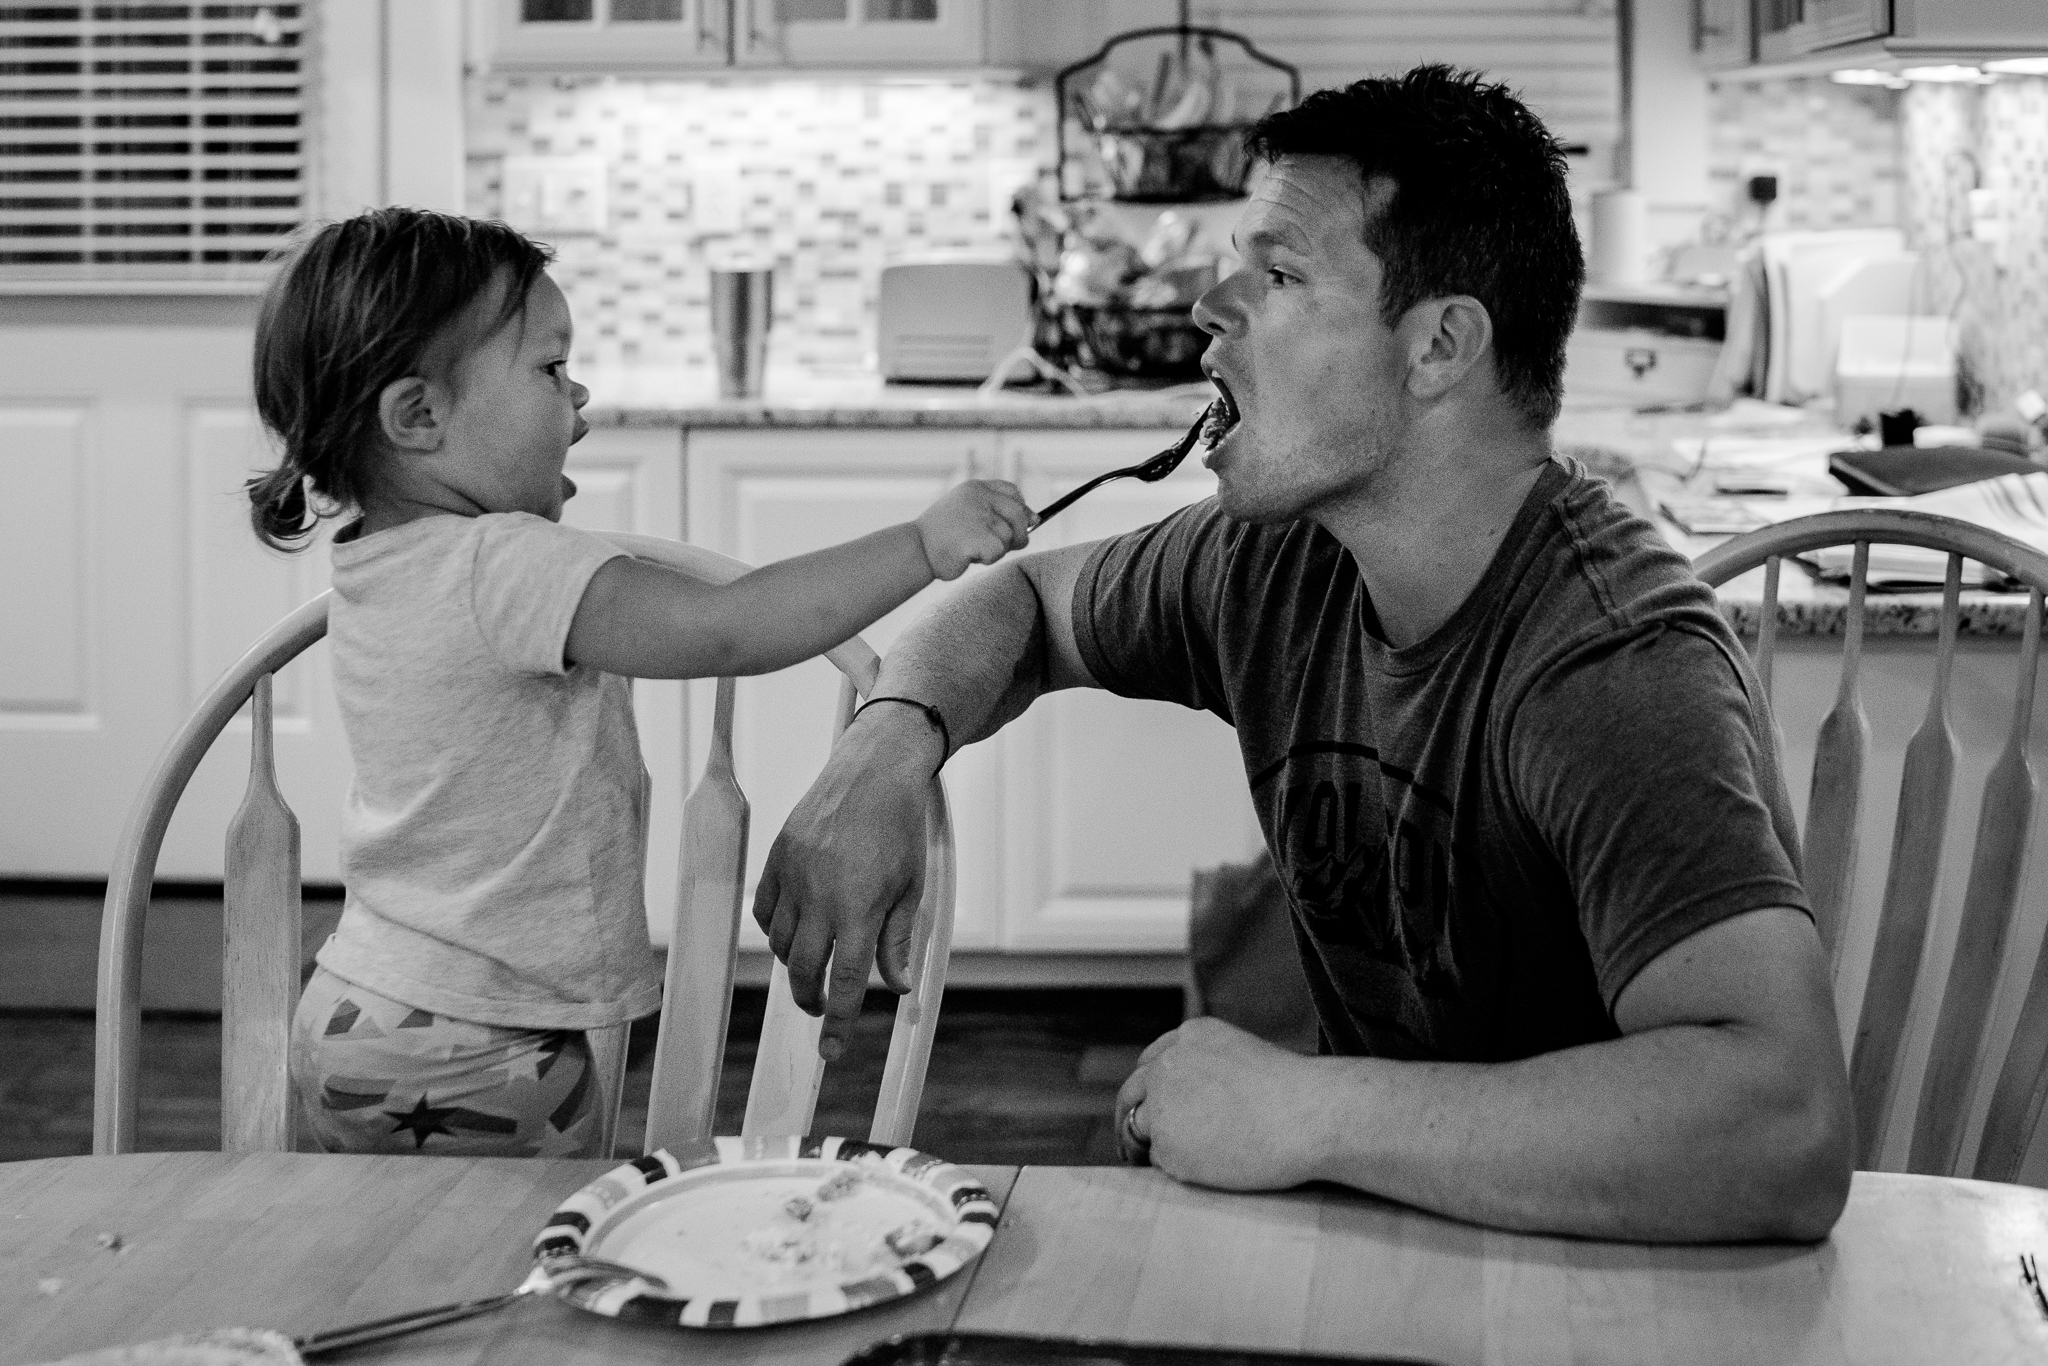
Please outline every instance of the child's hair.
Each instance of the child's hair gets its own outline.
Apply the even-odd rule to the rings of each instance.
[[[264,295],[254,340],[254,392],[259,415],[282,446],[280,465],[246,483],[255,534],[268,545],[286,551],[299,549],[321,519],[360,506],[378,445],[380,395],[391,382],[420,372],[430,344],[488,289],[501,268],[510,272],[494,329],[515,316],[554,253],[503,223],[393,206],[325,225],[292,250]]]

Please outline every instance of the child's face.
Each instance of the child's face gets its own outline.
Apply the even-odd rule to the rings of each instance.
[[[562,473],[568,447],[588,432],[577,411],[588,401],[588,390],[568,378],[567,367],[572,328],[568,306],[560,289],[543,273],[528,291],[522,314],[514,315],[457,363],[445,454],[453,458],[442,466],[443,477],[484,512],[524,511],[559,522],[565,500],[575,489]],[[480,305],[495,309],[496,291]]]

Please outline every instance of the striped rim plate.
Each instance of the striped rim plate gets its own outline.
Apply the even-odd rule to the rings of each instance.
[[[764,1180],[785,1188],[792,1179],[817,1182],[845,1169],[885,1179],[887,1188],[943,1232],[941,1242],[926,1251],[844,1282],[813,1281],[800,1287],[779,1286],[766,1271],[757,1291],[689,1294],[686,1285],[662,1291],[648,1280],[596,1281],[565,1287],[556,1293],[583,1309],[608,1316],[710,1328],[747,1327],[826,1317],[904,1297],[948,1277],[979,1255],[991,1239],[999,1210],[985,1187],[962,1169],[908,1147],[891,1148],[844,1138],[753,1138],[719,1137],[673,1151],[660,1150],[618,1167],[581,1188],[558,1208],[533,1243],[535,1259],[572,1252],[633,1264],[633,1257],[617,1255],[627,1236],[643,1236],[651,1222],[685,1207],[667,1203],[720,1186]],[[660,1269],[642,1262],[640,1268],[654,1274]]]

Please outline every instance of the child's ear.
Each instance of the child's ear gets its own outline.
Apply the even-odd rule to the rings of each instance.
[[[389,383],[380,394],[378,408],[381,431],[386,440],[399,449],[423,452],[439,451],[446,435],[449,397],[443,386],[421,376],[407,376]]]

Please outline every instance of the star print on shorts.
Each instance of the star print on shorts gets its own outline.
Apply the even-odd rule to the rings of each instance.
[[[332,1152],[562,1157],[594,1155],[596,1094],[587,1039],[580,1031],[514,1029],[460,1020],[402,1004],[317,968],[302,997],[294,1023],[292,1071],[306,1128],[322,1149]]]

